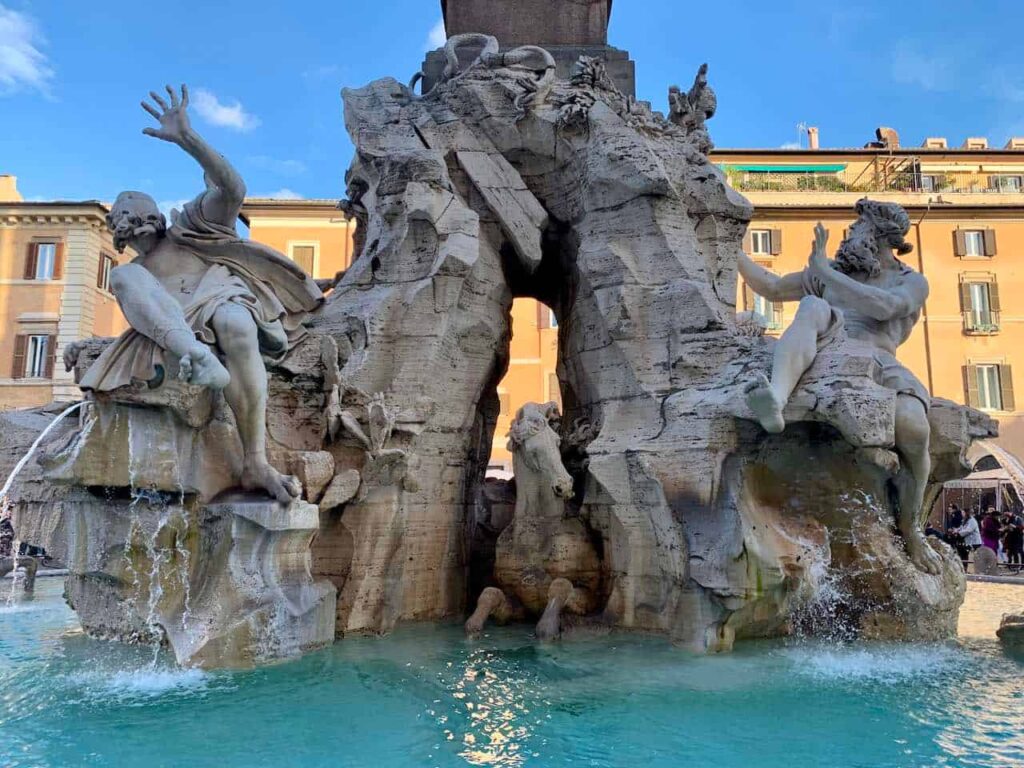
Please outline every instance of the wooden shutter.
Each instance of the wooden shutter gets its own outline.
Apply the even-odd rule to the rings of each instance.
[[[980,399],[976,366],[970,365],[962,366],[965,396],[967,405],[975,408],[979,407]]]
[[[57,347],[57,336],[52,334],[47,337],[47,356],[44,369],[44,378],[49,379],[53,379]]]
[[[995,256],[997,251],[996,244],[996,234],[995,230],[989,229],[983,230],[984,248],[984,252],[985,256],[990,257]]]
[[[1001,311],[1001,307],[998,283],[994,277],[993,277],[988,285],[989,295],[989,300],[990,308],[993,313],[997,313]]]
[[[99,256],[96,283],[97,287],[102,289],[107,287],[103,285],[104,268],[107,257],[102,252]]]
[[[28,340],[28,336],[23,334],[15,335],[15,341],[11,377],[13,379],[19,379],[24,378]]]
[[[744,283],[743,289],[744,303],[743,301],[745,311],[753,311],[755,304],[755,293],[751,287],[748,284]]]
[[[782,230],[778,229],[772,229],[770,232],[770,249],[771,255],[775,256],[780,254],[782,250]]]
[[[29,243],[27,252],[23,277],[27,280],[35,279],[38,255],[38,243]]]
[[[63,279],[64,271],[64,257],[65,249],[63,241],[55,242],[55,250],[53,272],[53,280],[59,280]]]
[[[743,240],[742,245],[743,250],[748,254],[752,254],[753,250],[752,237],[752,232],[748,229],[744,236]]]
[[[1012,375],[1012,367],[1009,365],[1000,365],[999,370],[1002,406],[1002,410],[1007,411],[1015,411],[1015,402]]]
[[[970,289],[971,283],[964,281],[961,277],[960,290],[961,310],[965,313],[969,313],[973,311],[973,304]]]
[[[774,302],[771,304],[773,312],[773,323],[775,329],[782,329],[784,319],[783,312],[783,302]]]
[[[966,236],[965,231],[959,229],[954,231],[953,235],[954,237],[954,254],[959,257],[963,257],[967,255]]]

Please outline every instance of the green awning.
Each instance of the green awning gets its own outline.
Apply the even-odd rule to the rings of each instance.
[[[803,165],[740,165],[726,164],[721,167],[727,170],[764,173],[838,173],[846,170],[848,164],[825,164]]]

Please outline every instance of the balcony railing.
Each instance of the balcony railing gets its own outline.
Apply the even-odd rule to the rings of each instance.
[[[980,312],[966,311],[962,313],[963,315],[963,322],[964,332],[971,335],[992,335],[998,333],[1000,329],[1000,312],[996,311]]]
[[[733,188],[742,191],[765,192],[833,192],[866,193],[892,192],[929,194],[937,193],[998,194],[1024,198],[1024,167],[1021,175],[981,173],[972,171],[935,173],[901,171],[877,176],[870,172],[802,173],[746,171],[732,169],[726,166],[724,170]]]

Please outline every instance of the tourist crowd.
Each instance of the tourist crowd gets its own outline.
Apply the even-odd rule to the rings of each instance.
[[[945,541],[955,548],[966,568],[971,553],[983,547],[991,549],[996,555],[999,562],[1006,563],[1011,572],[1020,572],[1024,566],[1024,518],[1017,512],[998,513],[992,506],[983,512],[980,508],[962,510],[957,504],[951,504],[948,511],[945,531],[929,524],[926,534]]]

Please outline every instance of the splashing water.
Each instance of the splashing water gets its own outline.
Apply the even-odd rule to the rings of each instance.
[[[15,465],[0,490],[0,519],[7,519],[10,515],[10,505],[8,496],[15,480],[47,436],[65,418],[88,404],[88,401],[82,401],[71,405],[54,418],[35,439],[27,451]],[[16,536],[12,542],[13,573],[11,591],[7,599],[8,606],[13,606],[15,599],[15,592],[18,582],[18,556],[21,544],[21,540]]]

